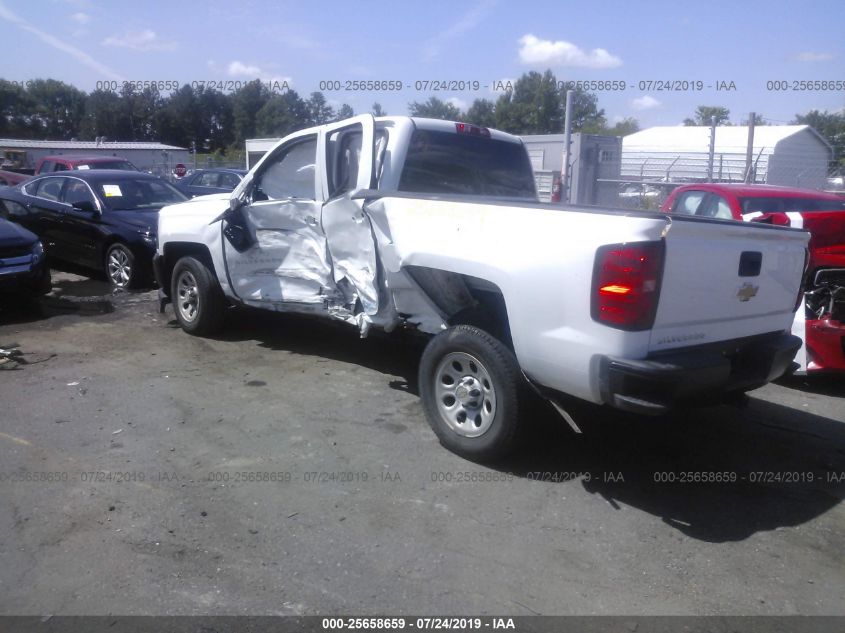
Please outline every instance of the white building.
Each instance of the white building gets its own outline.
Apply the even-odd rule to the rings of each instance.
[[[634,180],[682,182],[707,180],[710,126],[658,126],[623,137],[621,177]],[[812,127],[805,125],[791,125],[771,126],[757,125],[754,130],[753,159],[755,166],[755,182],[779,185],[824,189],[833,149]],[[748,126],[721,126],[716,128],[713,168],[713,181],[742,182],[745,176]]]

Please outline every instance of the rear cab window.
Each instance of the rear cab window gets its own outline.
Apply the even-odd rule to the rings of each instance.
[[[535,182],[529,158],[522,144],[475,135],[417,129],[413,133],[401,175],[398,189],[405,192],[428,193],[450,193],[527,199],[536,200]]]
[[[696,215],[697,212],[707,194],[705,191],[692,190],[686,191],[678,195],[672,207],[672,213],[684,215]]]

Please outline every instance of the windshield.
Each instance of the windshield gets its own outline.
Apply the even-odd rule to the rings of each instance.
[[[108,208],[115,211],[133,209],[160,208],[168,204],[177,203],[187,200],[187,197],[170,184],[160,180],[127,178],[108,182],[102,182],[94,183],[95,190]]]
[[[742,214],[757,213],[798,212],[819,211],[845,211],[845,200],[832,200],[817,198],[756,197],[739,198]]]
[[[453,133],[416,130],[411,141],[399,185],[399,191],[426,193],[451,193],[537,199],[532,169],[525,149],[518,143],[494,140],[486,137]]]
[[[112,161],[99,161],[95,162],[78,164],[73,168],[78,170],[99,169],[125,170],[132,171],[139,171],[135,165],[126,160],[116,160]]]

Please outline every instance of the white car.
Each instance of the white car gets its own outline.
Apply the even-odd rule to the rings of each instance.
[[[537,203],[530,162],[519,137],[469,124],[403,117],[378,118],[365,115],[286,136],[250,171],[232,195],[209,196],[161,210],[155,267],[164,303],[169,300],[184,331],[205,335],[221,327],[226,305],[241,304],[270,310],[297,312],[347,322],[364,337],[370,328],[413,328],[432,337],[420,361],[419,387],[428,421],[444,446],[475,460],[499,456],[509,449],[519,426],[520,388],[526,381],[551,399],[561,393],[627,410],[656,415],[691,400],[712,399],[758,387],[786,372],[801,342],[789,332],[798,300],[808,237],[805,231],[621,210],[551,207]]]

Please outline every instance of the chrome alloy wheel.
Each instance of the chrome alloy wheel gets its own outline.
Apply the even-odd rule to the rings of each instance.
[[[200,306],[199,296],[197,282],[193,274],[187,270],[183,270],[179,275],[177,282],[177,295],[175,303],[181,317],[186,322],[192,322],[197,318]]]
[[[478,359],[464,352],[453,352],[446,355],[439,364],[435,373],[435,396],[439,414],[451,429],[461,436],[476,437],[483,435],[491,426],[496,412],[496,394],[489,372]]]
[[[127,286],[131,278],[132,270],[132,266],[127,253],[123,248],[114,248],[109,252],[107,265],[109,277],[114,285],[122,288]]]

